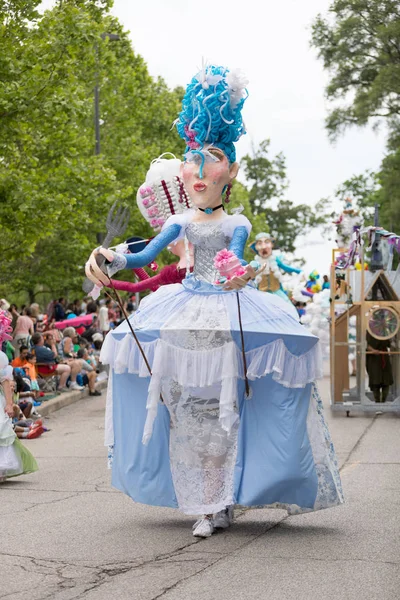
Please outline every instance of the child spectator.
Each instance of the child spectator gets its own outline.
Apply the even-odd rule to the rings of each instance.
[[[94,359],[95,357],[97,371],[100,372],[105,369],[105,365],[104,367],[100,362],[100,356],[101,350],[103,343],[103,338],[102,334],[98,333],[93,334],[92,352]]]
[[[37,380],[36,365],[37,361],[35,352],[33,351],[28,353],[26,357],[26,363],[23,368],[28,375],[30,379],[31,383],[31,390],[36,392],[36,398],[40,390],[39,391],[39,386]]]
[[[83,383],[89,387],[89,396],[99,396],[102,394],[95,389],[95,384],[97,375],[95,369],[90,365],[88,361],[89,357],[87,348],[82,348],[78,350],[77,357],[81,360],[81,364],[82,370],[81,374],[83,378]]]
[[[34,411],[33,403],[34,399],[30,389],[29,383],[24,379],[23,374],[24,373],[19,367],[13,371],[13,380],[11,383],[11,387],[13,394],[13,400],[14,404],[23,414],[26,419],[33,416],[36,411]]]

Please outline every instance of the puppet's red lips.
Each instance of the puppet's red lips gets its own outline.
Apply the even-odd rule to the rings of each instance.
[[[200,182],[193,184],[193,189],[197,192],[201,192],[205,190],[207,187],[204,183]]]

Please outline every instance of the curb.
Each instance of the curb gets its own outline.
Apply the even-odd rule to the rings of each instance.
[[[87,388],[83,391],[74,391],[63,393],[56,397],[47,401],[43,402],[42,405],[37,407],[38,411],[42,417],[45,417],[52,413],[77,402],[81,400],[82,398],[89,397],[89,392]],[[96,386],[96,390],[102,391],[107,388],[107,380],[99,382]]]

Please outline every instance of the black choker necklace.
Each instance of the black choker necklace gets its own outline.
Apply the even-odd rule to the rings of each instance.
[[[221,208],[224,208],[222,203],[214,208],[207,208],[205,209],[198,207],[200,211],[204,212],[207,214],[211,214],[217,210]]]

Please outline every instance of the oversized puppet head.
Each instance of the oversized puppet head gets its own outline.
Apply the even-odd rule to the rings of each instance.
[[[266,259],[270,257],[272,253],[274,242],[274,240],[269,233],[262,232],[256,235],[255,240],[249,247],[258,255],[262,258]]]
[[[212,212],[216,207],[221,208],[221,196],[226,192],[228,202],[231,184],[238,171],[236,160],[236,152],[234,144],[245,131],[241,113],[244,102],[247,97],[246,80],[239,71],[230,71],[222,66],[205,66],[195,77],[187,87],[182,106],[182,110],[176,122],[178,133],[186,142],[185,162],[181,170],[183,182],[195,206],[206,212]]]

